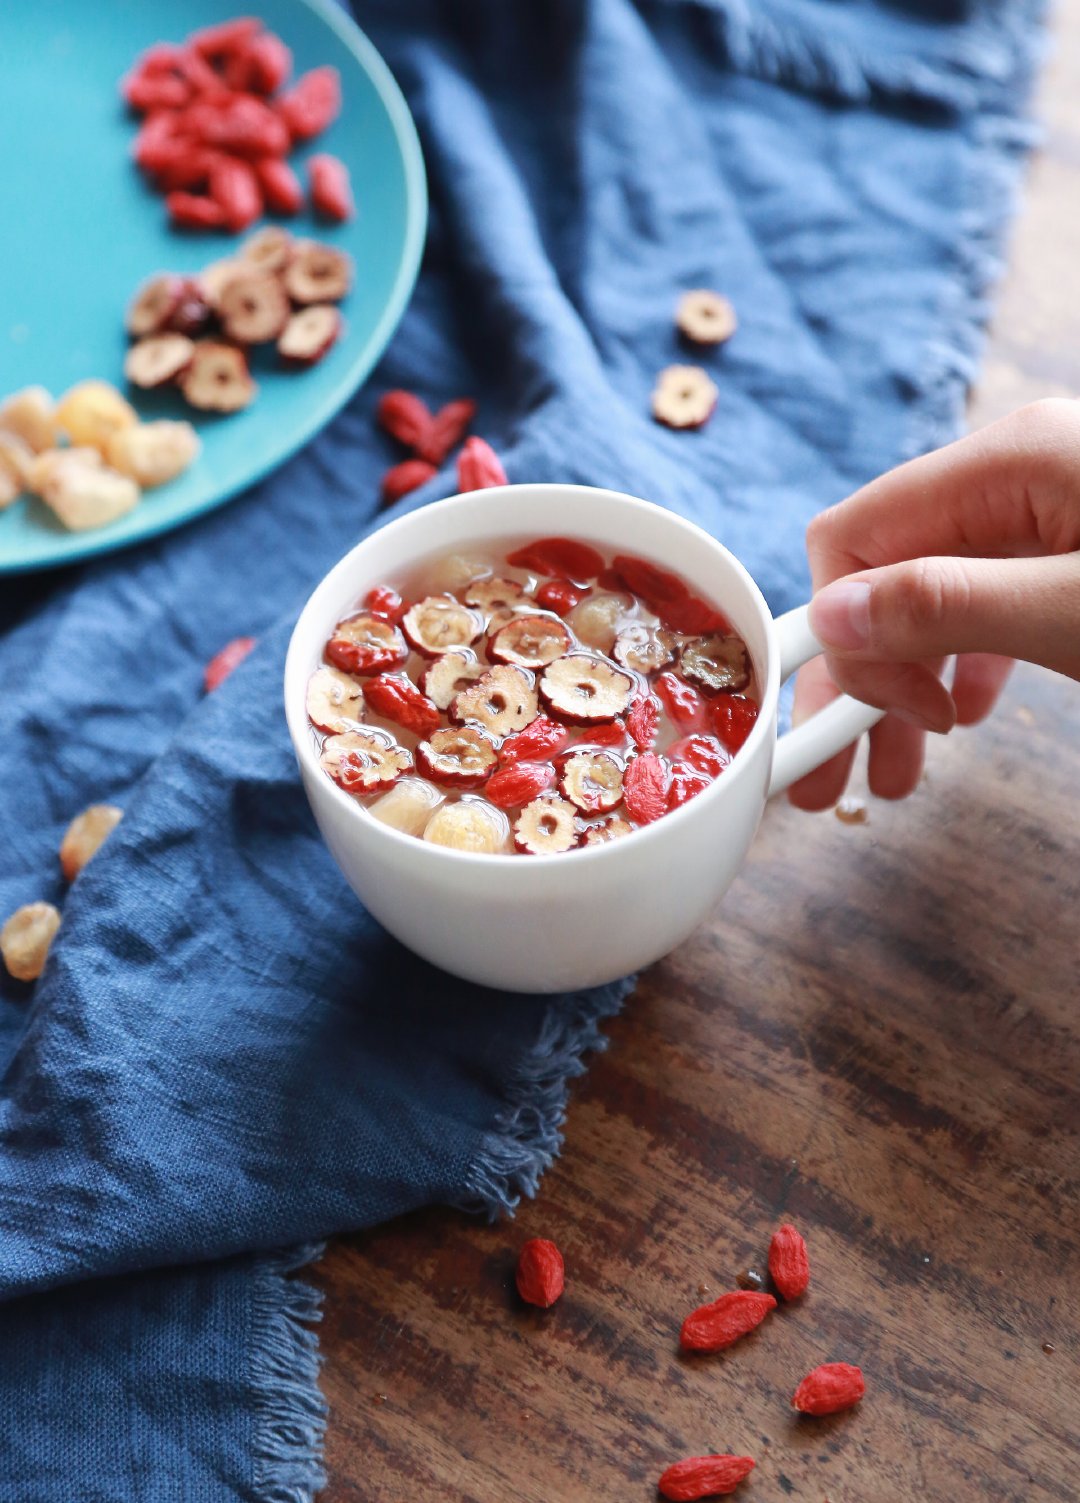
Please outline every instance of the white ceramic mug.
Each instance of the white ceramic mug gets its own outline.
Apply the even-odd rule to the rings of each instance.
[[[759,824],[766,800],[858,738],[881,713],[845,696],[777,740],[777,704],[781,682],[822,649],[809,630],[805,605],[774,620],[758,587],[741,563],[709,534],[670,511],[624,494],[581,486],[539,483],[494,488],[460,495],[409,513],[370,534],[333,568],[311,595],[293,632],[285,670],[285,709],[302,779],[320,831],[350,885],[373,916],[403,943],[438,966],[477,983],[529,993],[559,992],[607,982],[649,964],[676,947],[708,916],[737,873]],[[623,839],[547,858],[461,852],[406,835],[373,818],[323,772],[305,709],[306,684],[336,623],[376,584],[398,580],[431,556],[556,534],[582,539],[606,553],[633,552],[681,575],[691,587],[723,611],[746,642],[756,668],[761,710],[749,738],[717,780],[687,804]]]

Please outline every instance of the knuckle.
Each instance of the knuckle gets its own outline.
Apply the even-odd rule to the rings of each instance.
[[[809,551],[819,550],[824,546],[835,528],[839,506],[833,506],[815,515],[808,524],[806,531],[806,544]]]
[[[912,562],[898,571],[891,603],[906,634],[918,639],[930,635],[963,616],[967,609],[970,593],[965,575],[950,559],[924,558]]]

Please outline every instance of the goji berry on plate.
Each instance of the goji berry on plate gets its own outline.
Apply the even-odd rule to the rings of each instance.
[[[693,1503],[697,1500],[730,1494],[753,1470],[756,1462],[750,1457],[727,1454],[718,1454],[687,1459],[673,1464],[664,1471],[657,1484],[661,1495],[672,1503]]]
[[[437,707],[404,675],[383,674],[372,678],[364,687],[365,702],[375,713],[423,737],[430,736],[440,725],[440,716]]]
[[[242,91],[249,90],[265,95],[272,94],[286,82],[292,70],[292,55],[290,50],[276,34],[265,31],[244,40],[232,48],[225,60],[223,73],[224,81],[229,88]]]
[[[631,815],[642,824],[652,823],[666,813],[670,779],[669,771],[663,760],[653,752],[645,752],[630,759],[626,766],[623,783],[624,802]]]
[[[254,16],[238,17],[202,28],[194,32],[189,39],[190,44],[198,54],[207,59],[213,60],[226,56],[248,41],[264,29],[262,21]]]
[[[384,473],[381,483],[381,495],[384,503],[390,504],[423,485],[438,473],[435,467],[419,459],[409,459],[392,467]]]
[[[462,398],[446,403],[430,419],[429,425],[418,441],[418,452],[420,457],[440,466],[457,445],[464,438],[475,415],[476,405],[472,399]]]
[[[341,109],[340,75],[334,66],[322,66],[311,70],[300,76],[289,90],[276,99],[275,106],[294,141],[306,141],[322,133],[337,117]]]
[[[683,1322],[680,1334],[680,1345],[684,1350],[715,1351],[725,1349],[756,1328],[777,1305],[777,1301],[771,1294],[749,1290],[740,1290],[722,1295],[716,1300],[693,1311]]]
[[[240,636],[230,641],[208,663],[204,671],[204,686],[207,693],[215,690],[235,669],[246,657],[256,645],[256,638],[249,636]]]
[[[484,794],[487,799],[498,807],[507,810],[524,806],[554,784],[556,773],[552,764],[521,761],[504,766],[491,777],[485,787]]]
[[[597,550],[582,542],[562,537],[549,537],[537,540],[508,554],[506,561],[513,566],[533,570],[538,573],[583,583],[597,576],[604,569],[604,560]]]
[[[768,1255],[768,1269],[774,1284],[785,1300],[790,1300],[800,1297],[807,1289],[810,1279],[810,1268],[805,1240],[793,1225],[785,1223],[776,1230],[771,1238]]]
[[[257,177],[250,164],[240,159],[221,154],[212,164],[209,175],[210,197],[221,206],[226,227],[234,232],[245,229],[257,220],[263,211],[263,200]]]
[[[504,485],[508,482],[506,473],[496,453],[486,441],[474,435],[466,441],[457,459],[457,475],[459,488],[463,492]]]
[[[798,1386],[792,1399],[792,1406],[801,1412],[815,1416],[824,1416],[849,1408],[861,1400],[865,1393],[865,1380],[860,1368],[852,1364],[839,1362],[820,1365],[809,1373]]]
[[[355,207],[347,168],[339,158],[327,153],[321,153],[311,157],[307,162],[312,205],[317,213],[336,222],[344,222],[354,217]]]
[[[225,223],[225,213],[221,205],[214,199],[177,189],[166,196],[166,205],[172,222],[179,228],[221,228]]]
[[[304,196],[301,184],[295,172],[283,158],[269,156],[254,159],[252,164],[267,207],[277,214],[290,215],[298,213],[303,206]]]
[[[564,1261],[560,1251],[554,1242],[541,1238],[533,1238],[526,1242],[520,1251],[516,1272],[516,1283],[519,1294],[525,1302],[544,1308],[552,1306],[563,1292],[565,1280]]]

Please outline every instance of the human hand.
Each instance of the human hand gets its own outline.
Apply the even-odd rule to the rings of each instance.
[[[814,594],[808,620],[828,652],[802,669],[796,687],[794,718],[803,719],[843,691],[889,712],[870,734],[869,785],[877,797],[900,798],[914,790],[921,774],[926,734],[980,721],[993,708],[1016,657],[1080,678],[1080,402],[1047,398],[951,445],[901,466],[815,518],[806,533]],[[851,773],[853,746],[792,786],[788,796],[797,807],[816,811],[837,802]],[[957,654],[951,693],[939,676],[947,657]]]

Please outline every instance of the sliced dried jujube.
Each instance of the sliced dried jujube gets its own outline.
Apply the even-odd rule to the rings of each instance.
[[[623,625],[612,649],[612,655],[618,663],[634,671],[645,675],[665,668],[675,661],[675,640],[672,634],[664,629],[651,626],[643,622],[630,622]]]
[[[553,617],[541,615],[519,615],[497,630],[489,639],[488,655],[497,662],[533,669],[542,668],[567,652],[573,644],[571,635],[566,626]]]
[[[485,782],[497,766],[497,753],[490,741],[474,728],[466,726],[444,728],[433,733],[429,739],[420,742],[416,749],[417,766],[421,773],[439,785],[463,790],[478,787]]]
[[[397,743],[388,735],[375,729],[331,735],[324,744],[321,760],[324,769],[345,791],[362,794],[390,786],[402,773],[412,770],[412,757],[406,748]]]
[[[377,674],[404,662],[408,654],[407,647],[400,631],[390,623],[369,613],[359,613],[338,623],[326,647],[326,655],[336,667],[365,676]]]
[[[603,819],[587,825],[582,834],[580,843],[583,847],[607,843],[633,833],[634,826],[626,819],[617,815],[610,815]]]
[[[242,344],[259,344],[278,339],[290,318],[290,304],[278,276],[253,269],[249,274],[236,276],[224,288],[218,301],[218,310],[227,336]]]
[[[475,724],[496,738],[509,736],[529,725],[537,716],[539,707],[537,694],[524,671],[509,665],[501,665],[484,672],[475,684],[455,696],[449,707],[449,718],[459,724]]]
[[[558,798],[541,797],[534,800],[522,809],[514,824],[514,843],[517,850],[526,854],[540,855],[561,853],[571,849],[577,844],[579,835],[577,813],[573,804]]]
[[[308,681],[306,703],[308,717],[317,728],[330,733],[342,733],[354,727],[363,720],[364,697],[362,687],[354,678],[334,667],[323,666],[316,670]]]
[[[633,602],[628,595],[602,593],[589,596],[572,609],[566,618],[569,625],[582,644],[603,652],[609,652],[618,636],[621,624],[633,609]]]
[[[611,754],[603,751],[578,751],[570,755],[563,764],[559,782],[561,793],[579,810],[585,813],[606,813],[614,809],[622,800],[623,784],[623,770],[621,762]]]
[[[627,709],[634,691],[634,682],[631,676],[602,659],[579,653],[573,653],[557,659],[546,667],[540,677],[538,685],[540,696],[549,711],[568,723],[585,725],[612,721]]]
[[[526,593],[524,587],[516,581],[498,577],[477,580],[468,585],[464,593],[465,604],[476,607],[487,614],[508,608],[513,608],[526,599]]]
[[[429,664],[420,674],[419,685],[425,695],[441,710],[447,710],[455,696],[466,689],[487,671],[470,648],[462,648],[442,655]]]
[[[450,595],[427,596],[411,608],[403,617],[402,627],[409,642],[418,653],[429,658],[436,658],[451,649],[470,645],[481,634],[482,621],[478,614]]]
[[[423,837],[426,841],[462,851],[485,854],[498,853],[506,848],[509,834],[509,822],[506,815],[487,802],[477,799],[466,799],[445,805],[437,810],[426,826]]]
[[[746,688],[750,678],[749,656],[744,642],[737,635],[717,635],[699,637],[683,644],[680,651],[680,669],[687,679],[710,694],[724,691],[733,692]]]

